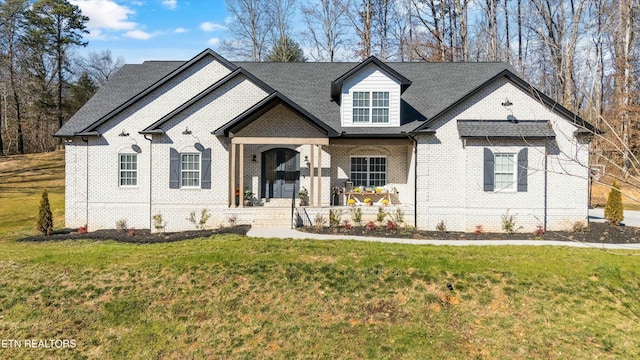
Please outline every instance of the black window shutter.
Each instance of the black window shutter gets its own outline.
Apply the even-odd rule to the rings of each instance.
[[[484,148],[484,191],[494,191],[494,170],[495,172],[494,165],[494,155],[492,151],[488,148]]]
[[[178,151],[174,148],[170,148],[170,179],[169,184],[171,189],[175,189],[180,188],[180,175],[181,171],[180,166],[180,155]]]
[[[517,174],[518,178],[517,189],[518,192],[526,192],[528,189],[528,148],[525,148],[519,151],[517,160],[518,166]]]
[[[201,189],[211,189],[211,148],[208,148],[202,151],[202,162],[201,185]]]

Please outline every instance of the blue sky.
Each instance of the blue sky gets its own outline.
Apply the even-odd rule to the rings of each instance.
[[[84,38],[89,42],[88,47],[77,50],[80,55],[109,49],[115,57],[122,56],[127,63],[140,63],[145,60],[188,60],[206,48],[216,49],[220,41],[228,37],[226,23],[229,19],[224,0],[69,0],[74,4],[79,6],[83,14],[91,18],[86,27],[91,33]]]

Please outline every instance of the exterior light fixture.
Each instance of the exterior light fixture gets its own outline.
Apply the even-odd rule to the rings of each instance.
[[[513,105],[509,100],[508,98],[505,98],[505,101],[500,104],[505,107],[509,107]]]
[[[254,154],[253,153],[251,160],[253,162],[257,162],[257,156]]]
[[[118,136],[121,137],[128,137],[129,135],[129,133],[125,132],[124,128]]]
[[[182,133],[184,135],[188,135],[192,134],[192,131],[188,129],[190,128],[187,127],[186,128]]]

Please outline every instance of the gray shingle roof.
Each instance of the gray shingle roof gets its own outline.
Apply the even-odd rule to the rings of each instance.
[[[460,138],[491,138],[514,139],[541,139],[554,138],[555,134],[548,121],[544,120],[521,120],[517,121],[497,120],[458,120],[457,125]]]
[[[356,62],[346,63],[283,63],[261,62],[236,62],[232,64],[241,67],[296,104],[321,122],[327,125],[343,136],[348,137],[377,136],[396,136],[414,131],[419,128],[427,129],[427,121],[440,114],[494,78],[506,73],[513,75],[513,70],[507,63],[385,63],[389,68],[413,82],[402,95],[400,127],[341,127],[340,112],[340,105],[331,99],[331,83],[361,64]],[[150,61],[142,64],[126,65],[58,131],[57,136],[72,136],[76,133],[92,127],[95,123],[145,90],[188,62],[165,61]],[[141,129],[151,125],[153,121],[148,124],[140,124]],[[202,53],[214,53],[209,50]]]
[[[63,126],[57,133],[58,136],[70,136],[85,129],[117,107],[147,88],[183,64],[184,62],[151,61],[140,64],[126,64],[111,78],[107,84],[100,88],[96,94],[77,112]],[[147,124],[141,124],[141,128]]]

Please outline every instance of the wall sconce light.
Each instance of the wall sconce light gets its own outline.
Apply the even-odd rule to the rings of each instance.
[[[513,105],[509,100],[508,98],[505,98],[505,101],[500,104],[505,107],[509,107]]]
[[[309,156],[305,155],[304,160],[305,163],[309,163],[308,157]]]
[[[254,154],[253,153],[251,160],[253,162],[257,162],[257,156]]]
[[[184,135],[188,135],[192,134],[192,131],[188,129],[188,127],[186,127],[186,129],[181,133]]]
[[[129,135],[129,133],[125,132],[124,128],[118,136],[121,137],[128,137]]]

